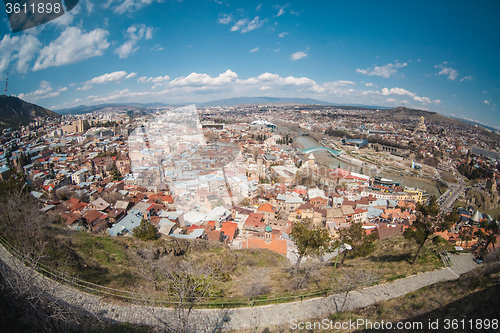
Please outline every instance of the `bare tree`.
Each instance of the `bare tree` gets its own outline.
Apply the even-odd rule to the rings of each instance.
[[[52,332],[63,332],[74,329],[94,325],[99,322],[98,318],[92,313],[83,309],[84,301],[80,298],[75,296],[78,292],[53,280],[72,282],[65,272],[66,263],[60,263],[57,271],[52,271],[51,280],[43,276],[37,271],[41,268],[41,262],[45,255],[45,250],[48,240],[47,232],[50,227],[50,221],[48,217],[40,213],[40,208],[35,200],[30,194],[20,191],[15,191],[6,196],[2,197],[2,207],[0,211],[0,229],[12,248],[9,249],[17,257],[13,256],[1,246],[0,262],[1,268],[0,272],[1,286],[0,291],[2,299],[10,308],[21,316],[21,320],[35,331]]]
[[[379,275],[375,272],[363,270],[353,270],[351,271],[346,271],[339,277],[339,281],[340,289],[344,296],[342,305],[339,311],[343,311],[347,301],[348,295],[350,292],[362,286],[371,286],[375,282],[379,280]]]
[[[252,276],[252,280],[247,284],[242,287],[243,293],[247,296],[256,296],[263,295],[269,293],[271,289],[269,286],[269,269],[265,268],[255,270]]]
[[[42,276],[35,270],[38,266],[41,254],[37,252],[23,262],[10,258],[1,262],[1,291],[3,299],[11,309],[15,309],[22,322],[32,327],[33,331],[50,332],[66,332],[72,330],[94,328],[103,324],[96,314],[83,308],[87,300],[75,296],[80,292]],[[53,279],[69,281],[69,277],[63,272],[59,272]],[[8,256],[3,252],[2,257]]]
[[[156,284],[162,293],[153,293],[149,291],[138,297],[140,309],[145,310],[156,320],[156,329],[161,332],[187,333],[192,332],[220,332],[227,327],[230,320],[230,310],[220,310],[214,315],[207,316],[203,311],[197,311],[195,307],[196,303],[207,300],[219,293],[216,283],[220,278],[220,265],[212,263],[195,263],[191,261],[183,261],[176,263],[169,260],[162,260],[156,264],[155,271],[161,274],[162,283]],[[157,307],[157,305],[164,303],[165,297],[170,302],[175,302],[174,310]],[[161,294],[165,295],[160,299]]]
[[[158,270],[159,265],[157,260],[155,257],[155,249],[151,246],[137,250],[137,256],[135,260],[136,266],[141,276],[151,283],[153,292],[158,291],[159,275]]]

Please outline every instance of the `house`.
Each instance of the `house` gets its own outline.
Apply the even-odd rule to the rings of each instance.
[[[342,211],[342,209],[338,208],[329,208],[328,210],[327,208],[326,222],[327,224],[330,223],[334,222],[338,224],[341,223],[345,222],[345,220],[346,220]]]
[[[128,201],[121,200],[117,200],[119,201],[116,201],[115,206],[114,204],[115,209],[125,209],[123,210],[128,211],[133,205],[133,203]]]
[[[313,189],[310,189],[308,192],[309,201],[313,206],[317,208],[321,208],[327,206],[328,202],[328,198],[325,195],[324,191],[321,190],[317,188]]]
[[[170,236],[175,238],[182,239],[195,239],[199,238],[202,239],[206,239],[206,234],[204,229],[202,228],[195,230],[188,235],[182,234],[171,233]]]
[[[399,225],[395,227],[387,227],[377,228],[378,235],[378,239],[383,239],[391,237],[396,235],[400,235],[403,234],[404,230],[405,229],[403,225]]]
[[[126,214],[125,210],[124,209],[116,208],[114,209],[108,210],[106,213],[108,214],[108,218],[110,223],[115,223],[125,216]]]
[[[139,201],[133,206],[131,210],[135,210],[140,212],[146,219],[148,219],[152,216],[156,215],[155,211],[153,209],[154,205],[150,203]]]
[[[224,234],[227,238],[227,242],[231,242],[238,234],[238,224],[233,222],[225,222],[227,223],[223,223],[221,228],[220,230],[224,232]]]
[[[162,235],[166,235],[167,236],[171,234],[174,229],[175,231],[176,227],[176,223],[175,223],[171,221],[167,218],[160,218],[159,222],[158,223],[159,229],[158,233]]]
[[[316,197],[309,200],[309,201],[313,206],[317,208],[321,208],[327,206],[328,202],[328,199],[320,197]]]
[[[74,213],[62,213],[61,216],[65,221],[66,225],[70,228],[76,230],[81,230],[85,229],[84,222],[84,220],[81,215]]]
[[[110,206],[109,202],[108,204],[104,199],[100,198],[100,197],[93,201],[88,204],[87,209],[95,210],[99,211],[103,211]]]
[[[225,237],[224,236],[224,231],[220,230],[213,230],[209,231],[206,231],[207,240],[212,241],[214,241],[223,242]]]
[[[302,204],[304,203],[302,199],[300,196],[281,194],[277,194],[279,195],[275,198],[277,203],[280,208],[280,212],[284,212],[284,214],[288,215]]]
[[[100,218],[104,214],[96,210],[86,210],[82,215],[88,226],[91,227],[98,223]]]
[[[264,203],[257,209],[257,213],[263,214],[265,220],[267,224],[274,222],[274,221],[280,217],[278,215],[279,211],[279,207],[276,207],[268,203]]]
[[[219,207],[216,207],[205,216],[204,221],[215,221],[216,223],[216,227],[219,228],[221,227],[223,223],[229,221],[232,215],[231,216],[231,211],[228,210],[221,206],[217,206]]]
[[[242,249],[251,249],[249,248],[258,249],[268,249],[274,251],[283,255],[287,255],[287,240],[283,239],[276,233],[271,231],[272,229],[268,226],[265,232],[265,237],[261,238],[253,236],[249,236],[247,239],[242,241]]]
[[[128,233],[132,233],[133,228],[139,226],[141,221],[143,218],[143,214],[139,210],[131,209],[127,215],[123,219],[116,223],[110,228],[108,229],[108,233],[112,236],[116,236]]]
[[[263,231],[266,225],[264,218],[264,215],[261,213],[251,213],[246,220],[244,224],[244,229],[248,231]]]

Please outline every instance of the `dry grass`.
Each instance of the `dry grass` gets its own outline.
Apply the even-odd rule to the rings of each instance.
[[[48,249],[52,264],[65,259],[68,263],[70,273],[90,282],[113,288],[137,291],[150,284],[141,273],[141,261],[137,259],[142,249],[152,246],[155,252],[155,260],[159,265],[172,264],[184,260],[190,260],[196,262],[216,262],[220,264],[221,270],[228,278],[218,283],[221,295],[226,298],[255,296],[268,298],[309,293],[329,289],[332,275],[333,260],[328,263],[306,262],[302,264],[298,274],[292,275],[292,266],[285,257],[271,251],[254,249],[232,251],[222,244],[203,241],[193,242],[181,242],[170,239],[162,239],[152,243],[148,243],[129,237],[93,236],[84,232],[72,232],[62,231],[54,236],[55,241]],[[364,270],[373,272],[380,277],[379,282],[391,281],[411,275],[444,267],[435,252],[452,248],[449,244],[437,247],[429,241],[422,251],[419,261],[416,265],[410,265],[411,260],[416,252],[417,246],[407,241],[401,235],[375,242],[375,252],[364,258],[347,258],[343,267],[337,269],[334,281],[334,292],[337,288],[337,277],[354,270]]]
[[[425,326],[429,321],[434,322],[437,318],[440,322],[440,329],[432,332],[448,332],[443,325],[445,319],[463,319],[467,321],[471,318],[491,319],[498,318],[498,305],[500,301],[500,267],[497,263],[496,268],[488,272],[481,268],[461,276],[459,280],[435,284],[431,286],[425,287],[401,297],[356,310],[332,314],[329,319],[338,322],[361,319],[373,322],[390,322],[394,324],[399,321],[415,323],[422,322]],[[467,329],[463,330],[457,329],[453,332],[470,332],[475,330]],[[402,332],[421,332],[422,330],[406,329]],[[344,330],[341,332],[358,332],[355,330]],[[386,330],[373,330],[377,332],[386,332]],[[372,330],[364,330],[363,332],[371,332]],[[424,331],[428,327],[424,326]]]

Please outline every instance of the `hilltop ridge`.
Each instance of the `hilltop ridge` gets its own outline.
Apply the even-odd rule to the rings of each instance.
[[[59,114],[43,107],[25,101],[17,97],[2,95],[0,98],[0,129],[9,128],[16,128],[27,125],[37,117],[50,118],[57,118],[62,116]]]

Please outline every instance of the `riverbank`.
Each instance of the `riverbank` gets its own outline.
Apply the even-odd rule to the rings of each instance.
[[[362,173],[371,177],[379,176],[384,178],[388,178],[404,186],[418,188],[427,191],[431,195],[438,197],[441,193],[438,182],[434,180],[408,175],[403,176],[386,172],[380,171],[381,168],[373,169],[361,161],[357,164],[352,163],[352,158],[348,157],[348,155],[343,155],[334,157],[326,152],[315,152],[314,154],[317,164],[334,169],[339,167],[352,172]],[[311,148],[321,146],[320,142],[310,136],[298,136],[296,139],[300,148],[303,149]]]

